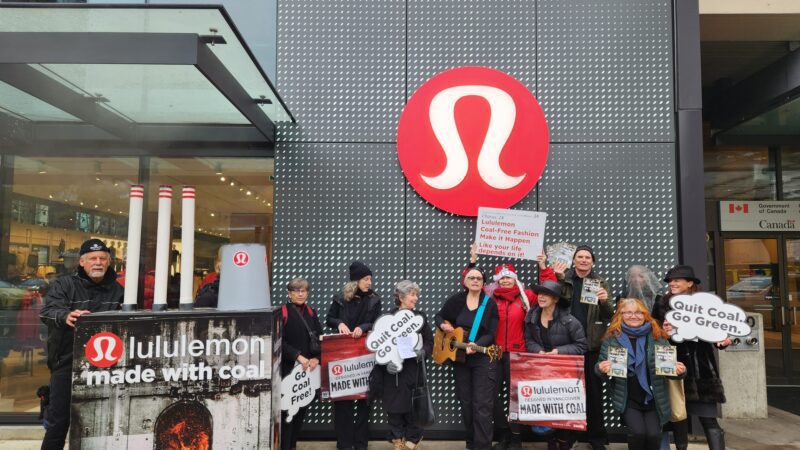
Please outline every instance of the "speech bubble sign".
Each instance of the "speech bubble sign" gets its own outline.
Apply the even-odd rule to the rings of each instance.
[[[376,363],[380,365],[386,365],[392,362],[401,370],[403,361],[397,346],[397,338],[401,336],[411,336],[414,349],[418,346],[420,338],[418,331],[422,328],[424,321],[423,317],[407,309],[400,309],[394,314],[386,314],[379,317],[373,325],[373,329],[366,341],[366,347],[376,355]]]
[[[716,343],[724,340],[729,336],[746,336],[752,331],[747,321],[746,313],[738,306],[726,303],[719,297],[713,294],[705,292],[700,292],[692,295],[678,295],[670,299],[671,310],[666,314],[666,319],[677,331],[671,338],[675,342],[697,339],[712,343]]]
[[[313,401],[315,392],[321,385],[320,366],[318,365],[311,371],[304,371],[302,364],[296,364],[292,371],[285,377],[281,381],[281,410],[287,411],[287,422],[291,422],[293,416],[297,414],[300,408],[307,406]]]

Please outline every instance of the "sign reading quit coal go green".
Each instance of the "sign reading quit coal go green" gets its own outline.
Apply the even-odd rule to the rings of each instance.
[[[800,201],[720,201],[720,225],[721,231],[797,231],[800,227]]]

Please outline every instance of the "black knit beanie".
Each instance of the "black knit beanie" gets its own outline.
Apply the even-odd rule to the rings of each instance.
[[[574,254],[573,255],[573,259],[575,254],[580,251],[586,251],[590,253],[593,262],[597,262],[595,256],[591,247],[587,245],[580,245],[578,246],[577,246]]]
[[[363,263],[359,261],[354,261],[349,267],[349,277],[351,281],[356,281],[361,279],[367,276],[371,276],[372,274],[371,270]]]

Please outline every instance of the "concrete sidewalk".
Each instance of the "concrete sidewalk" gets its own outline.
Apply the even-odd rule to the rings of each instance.
[[[726,447],[730,450],[771,450],[800,449],[800,417],[776,408],[769,408],[769,418],[756,420],[732,419],[725,419],[721,421],[726,433]],[[39,449],[44,430],[39,426],[2,426],[0,430],[0,449],[27,450]],[[440,450],[463,450],[464,444],[460,441],[424,441],[422,447]],[[323,442],[300,442],[297,450],[336,450],[335,443],[331,441]],[[392,447],[388,442],[374,441],[369,447],[376,450],[387,450]],[[704,441],[697,440],[689,445],[689,450],[702,450],[708,448]],[[547,448],[544,443],[532,443],[528,442],[523,444],[525,449],[536,450]],[[628,447],[623,443],[616,443],[609,446],[608,450],[622,450]],[[574,449],[587,449],[586,444],[577,444]]]

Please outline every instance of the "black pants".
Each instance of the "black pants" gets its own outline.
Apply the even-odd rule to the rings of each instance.
[[[624,414],[624,418],[628,431],[628,450],[659,450],[661,442],[661,426],[655,409],[644,411],[628,407]]]
[[[602,447],[607,443],[607,438],[604,424],[603,409],[603,381],[595,374],[594,367],[598,360],[599,352],[595,351],[589,351],[584,355],[585,359],[584,370],[585,368],[586,394],[587,433],[588,441],[593,448]]]
[[[388,413],[388,422],[390,427],[390,431],[392,439],[404,439],[416,444],[422,439],[423,433],[423,429],[415,424],[412,415],[409,411],[408,413]]]
[[[491,448],[493,435],[492,414],[494,399],[496,395],[495,390],[497,386],[497,364],[489,361],[489,358],[482,354],[468,355],[464,363],[454,363],[454,370],[456,395],[460,403],[463,423],[465,428],[466,440],[466,447],[475,450],[487,450]]]
[[[367,400],[344,400],[333,402],[334,416],[334,423],[337,439],[337,448],[341,450],[348,450],[354,448],[359,449],[366,449],[368,445],[369,435],[368,425],[369,413],[369,404]]]
[[[668,444],[668,432],[672,431],[676,446],[688,446],[688,441],[689,421],[686,419],[678,422],[670,422],[663,426],[662,441],[665,439]],[[667,433],[667,437],[664,437],[663,433]]]
[[[293,416],[291,422],[286,422],[287,412],[282,410],[281,419],[281,450],[288,450],[296,448],[298,439],[300,435],[304,420],[308,407],[299,408],[298,412]]]
[[[63,449],[69,428],[70,420],[71,384],[71,377],[72,367],[70,365],[51,371],[50,386],[50,402],[46,413],[47,427],[41,448],[43,450],[48,450]]]
[[[494,402],[493,413],[495,427],[500,436],[509,432],[520,435],[522,427],[518,424],[508,422],[507,409],[510,385],[510,357],[508,353],[504,353],[501,360],[496,363],[497,367],[497,396]]]

